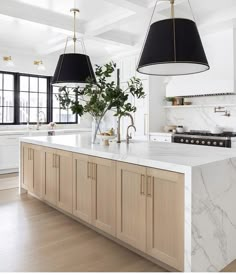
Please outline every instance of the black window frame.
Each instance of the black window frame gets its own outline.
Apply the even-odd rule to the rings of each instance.
[[[47,114],[47,121],[43,124],[47,124],[53,121],[53,88],[51,84],[52,80],[52,77],[50,76],[41,75],[25,73],[16,72],[4,71],[0,70],[0,74],[9,74],[13,75],[14,79],[14,91],[13,89],[14,95],[14,112],[13,117],[14,115],[14,121],[11,123],[2,123],[0,120],[0,126],[15,125],[25,125],[28,123],[26,122],[20,122],[20,76],[32,77],[41,78],[46,78],[47,80],[47,90],[46,95],[47,93],[47,98],[46,107],[41,107],[46,109]],[[58,124],[78,124],[78,115],[76,115],[75,120],[75,122],[55,122]],[[34,125],[37,123],[35,122],[29,122],[30,125]],[[34,108],[41,108],[38,106]]]

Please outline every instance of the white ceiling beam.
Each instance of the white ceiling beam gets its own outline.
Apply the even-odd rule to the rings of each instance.
[[[119,7],[120,7],[136,12],[141,12],[145,9],[149,7],[148,6],[145,0],[113,0],[104,0],[106,1]]]
[[[22,3],[15,0],[8,0],[6,1],[1,1],[0,10],[0,14],[6,15],[15,18],[44,25],[45,25],[59,31],[62,30],[71,32],[73,28],[73,17],[55,13],[48,10]],[[83,33],[83,25],[84,24],[80,23],[78,30],[79,33]]]

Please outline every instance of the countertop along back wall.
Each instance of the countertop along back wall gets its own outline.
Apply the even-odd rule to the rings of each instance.
[[[232,131],[236,131],[236,95],[227,95],[223,96],[213,96],[205,97],[189,98],[188,100],[197,105],[202,105],[199,107],[175,107],[166,109],[166,125],[181,125],[185,126],[186,130],[210,130],[217,125],[222,127],[226,130]],[[231,104],[235,104],[235,106],[225,107],[225,110],[230,111],[231,115],[230,117],[223,116],[223,113],[214,113],[214,106],[202,107],[202,106],[207,105],[214,105],[224,107],[224,105]]]

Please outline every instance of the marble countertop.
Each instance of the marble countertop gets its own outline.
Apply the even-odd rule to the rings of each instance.
[[[128,146],[125,142],[120,144],[114,143],[110,144],[110,146],[96,145],[91,145],[91,136],[82,132],[81,134],[75,134],[64,136],[57,136],[25,137],[20,138],[20,142],[27,142],[33,144],[50,147],[58,149],[104,158],[150,167],[162,169],[184,173],[189,171],[193,167],[220,161],[230,159],[236,156],[236,150],[232,149],[209,147],[172,143],[149,142],[134,140]]]
[[[0,136],[9,135],[30,135],[32,133],[47,133],[48,131],[63,132],[63,133],[70,132],[90,132],[91,130],[92,129],[82,128],[57,128],[53,130],[51,129],[47,129],[43,128],[39,130],[33,129],[28,129],[10,130],[0,130]]]

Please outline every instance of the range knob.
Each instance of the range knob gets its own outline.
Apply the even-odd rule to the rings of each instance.
[[[196,144],[199,144],[201,142],[198,140],[197,139]]]
[[[216,146],[217,144],[217,142],[213,142],[213,145]]]
[[[194,140],[191,140],[191,143],[194,144]]]
[[[180,142],[183,143],[184,141],[184,139],[181,139]]]
[[[209,141],[208,140],[207,145],[211,145],[211,142]]]
[[[184,142],[189,143],[189,140],[188,139]]]
[[[205,145],[205,141],[200,142],[203,144],[201,145]]]
[[[225,144],[222,142],[220,142],[219,145],[222,146]]]

